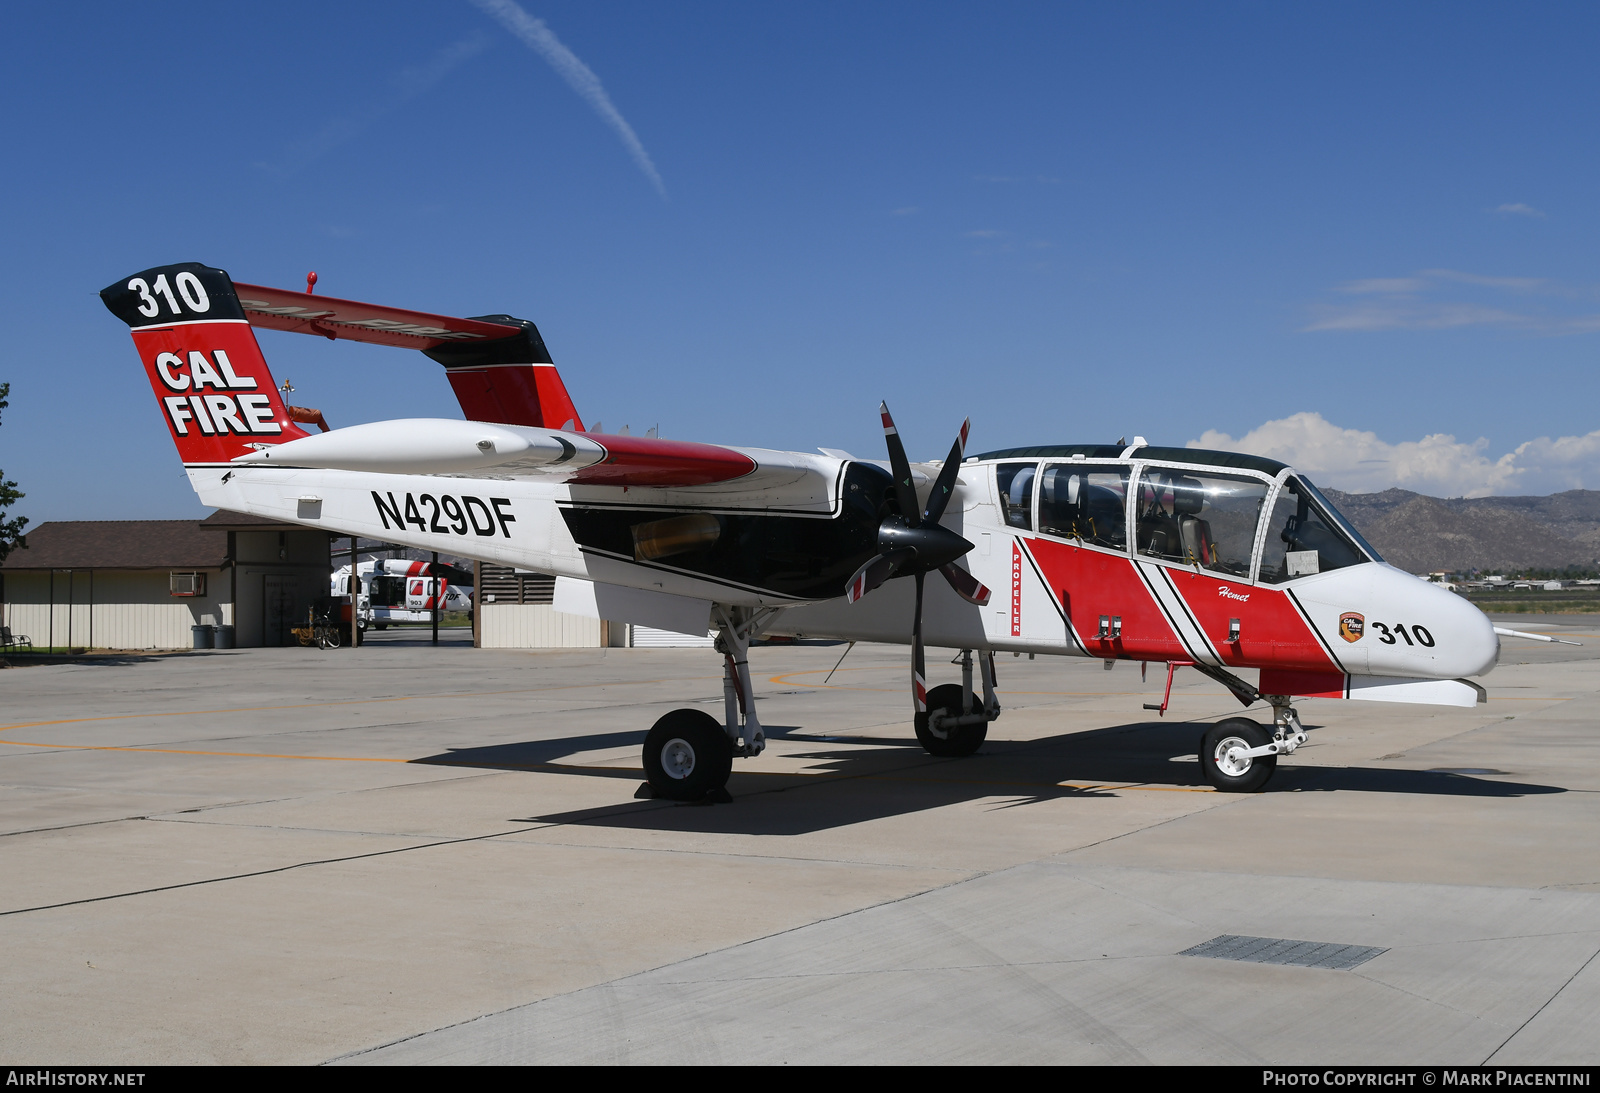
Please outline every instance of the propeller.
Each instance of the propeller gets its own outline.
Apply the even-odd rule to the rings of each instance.
[[[916,713],[926,713],[926,690],[922,624],[924,580],[926,573],[938,569],[958,596],[980,607],[989,602],[990,591],[954,562],[972,549],[974,544],[938,523],[951,497],[963,458],[971,420],[965,420],[930,493],[926,508],[919,513],[917,496],[908,459],[886,403],[879,404],[899,512],[884,517],[877,532],[879,554],[862,565],[844,588],[847,602],[854,603],[892,577],[913,575],[916,588],[913,633],[913,694]]]

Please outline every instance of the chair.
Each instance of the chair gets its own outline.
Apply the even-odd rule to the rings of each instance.
[[[14,635],[10,627],[0,627],[0,648],[9,649],[20,649],[25,647],[31,651],[33,647],[32,639],[23,635]]]

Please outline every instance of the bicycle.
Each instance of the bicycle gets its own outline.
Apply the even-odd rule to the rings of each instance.
[[[332,616],[331,612],[325,612],[314,616],[312,624],[313,638],[318,647],[325,650],[340,648],[342,639],[339,624]]]

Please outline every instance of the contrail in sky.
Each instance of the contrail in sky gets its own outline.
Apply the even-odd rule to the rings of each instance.
[[[656,168],[633,129],[613,104],[596,74],[556,37],[542,20],[531,17],[515,0],[472,0],[475,6],[498,21],[543,58],[617,133],[639,167],[651,181],[662,197],[666,197],[664,185]]]
[[[350,140],[398,107],[428,91],[462,63],[490,46],[487,34],[477,32],[443,49],[422,65],[404,70],[391,81],[387,91],[364,104],[328,120],[314,133],[289,148],[278,164],[259,164],[282,175],[290,175]]]

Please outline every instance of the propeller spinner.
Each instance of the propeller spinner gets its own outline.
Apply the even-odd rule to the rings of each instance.
[[[899,511],[886,517],[879,526],[877,539],[879,554],[861,566],[846,585],[846,601],[855,602],[892,577],[913,575],[916,585],[913,631],[913,695],[916,714],[927,713],[922,628],[924,577],[930,570],[938,570],[958,595],[977,606],[987,605],[991,592],[954,562],[972,549],[974,544],[938,523],[952,494],[963,456],[971,419],[965,421],[935,482],[925,509],[919,514],[917,496],[908,459],[886,404],[879,404]]]

